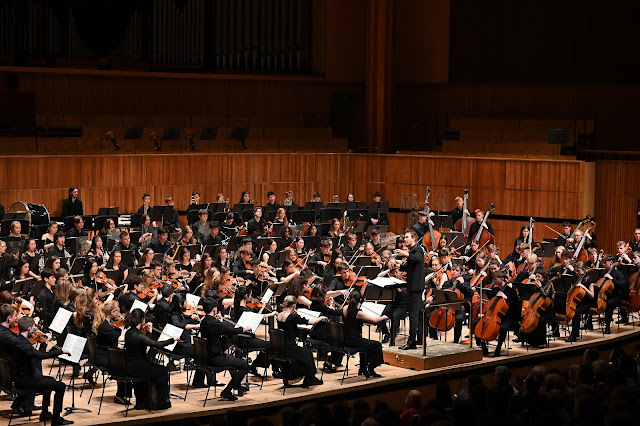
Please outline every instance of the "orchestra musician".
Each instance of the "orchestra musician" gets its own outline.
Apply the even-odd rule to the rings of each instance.
[[[455,225],[458,220],[462,219],[464,212],[464,199],[459,196],[455,197],[456,207],[452,210],[450,214],[452,218],[452,223]],[[466,213],[469,217],[470,215],[469,210],[467,208]]]
[[[69,188],[68,194],[68,198],[64,199],[63,201],[61,213],[60,215],[63,219],[72,216],[83,216],[83,207],[82,202],[79,198],[79,187],[73,186]]]
[[[99,231],[99,235],[102,236],[108,236],[110,233],[110,231],[115,229],[116,228],[114,220],[110,218],[107,218],[104,222],[103,226]]]
[[[214,221],[209,223],[208,228],[209,232],[207,236],[203,238],[201,242],[203,246],[214,246],[222,244],[222,237],[220,234],[220,224]]]
[[[226,247],[227,246],[221,246],[216,249],[216,259],[213,265],[215,268],[221,271],[222,267],[229,267],[229,261],[230,261]]]
[[[55,315],[54,302],[55,300],[54,289],[56,285],[56,278],[53,270],[46,268],[41,273],[42,280],[44,284],[38,296],[38,306],[41,310],[42,318],[44,322],[45,329],[48,329],[48,327]]]
[[[377,251],[381,248],[381,246],[380,233],[378,229],[373,229],[370,234],[369,239],[366,241],[372,244],[376,252]]]
[[[579,335],[581,320],[583,316],[587,315],[589,319],[591,318],[590,314],[590,310],[596,296],[594,285],[594,281],[586,277],[577,285],[585,290],[585,294],[583,297],[578,303],[576,307],[572,322],[570,336],[565,340],[568,342],[576,342]],[[583,275],[587,272],[585,264],[582,262],[577,262],[575,265],[575,270],[576,274],[574,277],[574,284],[580,280]]]
[[[105,269],[110,256],[107,253],[103,248],[103,238],[99,235],[95,235],[92,239],[92,244],[90,249],[88,253],[87,252],[87,257],[92,257],[96,260],[98,264],[100,269]]]
[[[36,280],[40,280],[38,263],[36,260],[36,241],[32,238],[27,238],[25,241],[24,250],[21,256],[21,260],[29,264],[30,268],[28,275]]]
[[[273,223],[276,224],[282,224],[286,227],[287,227],[289,226],[289,222],[286,215],[286,210],[281,207],[277,209],[274,219]]]
[[[282,228],[280,235],[280,250],[283,250],[290,247],[293,243],[293,239],[291,235],[291,228],[288,226],[286,226]]]
[[[163,224],[165,228],[174,230],[173,232],[179,231],[181,227],[181,224],[178,211],[175,208],[175,204],[173,199],[170,195],[169,197],[165,197],[165,205],[169,206],[174,207],[173,214],[171,218],[163,217]],[[198,204],[199,202],[199,194],[198,196]]]
[[[319,249],[316,253],[309,257],[307,264],[308,267],[313,270],[316,275],[322,277],[324,272],[325,267],[329,264],[331,256],[331,252],[333,243],[330,239],[323,239],[320,243]]]
[[[264,214],[267,215],[272,211],[277,211],[281,207],[279,203],[276,202],[276,196],[274,191],[268,191],[267,196],[268,201],[267,202],[263,207],[262,209]]]
[[[492,297],[500,297],[504,299],[508,306],[508,310],[506,314],[502,319],[500,327],[500,331],[494,353],[494,357],[500,356],[502,346],[506,340],[507,332],[520,322],[521,310],[521,304],[515,289],[511,284],[506,282],[506,275],[501,271],[493,275],[493,287],[490,292]],[[487,343],[477,338],[476,341],[483,351],[483,355],[488,355]]]
[[[309,333],[309,337],[314,340],[325,343],[317,346],[317,358],[319,362],[324,360],[323,371],[326,373],[336,373],[336,367],[342,364],[343,353],[332,351],[329,356],[330,330],[330,325],[326,322],[319,322],[313,327]],[[333,309],[326,305],[327,297],[327,289],[323,284],[317,284],[312,290],[310,296],[311,304],[309,309],[313,311],[318,312],[329,318],[341,318],[343,315],[343,309]]]
[[[270,261],[271,256],[278,256],[278,243],[274,240],[270,238],[267,241],[266,249],[262,254],[262,264],[266,266],[267,265],[269,264],[269,259]]]
[[[251,260],[253,253],[252,248],[244,246],[239,249],[239,257],[233,265],[231,269],[235,277],[240,277],[246,279],[248,276],[253,275],[253,270],[249,263]]]
[[[474,293],[470,286],[470,277],[463,274],[463,267],[460,265],[455,265],[451,267],[451,277],[442,284],[442,289],[449,290],[454,288],[462,293],[465,299],[471,300]],[[463,322],[465,318],[465,313],[468,309],[468,305],[463,304],[455,310],[455,314],[454,337],[453,342],[458,343],[461,336]]]
[[[138,214],[146,214],[151,215],[152,209],[151,205],[150,196],[147,192],[142,195],[143,204],[137,211]]]
[[[13,287],[11,281],[11,277],[13,270],[9,264],[8,256],[6,253],[7,246],[6,241],[0,240],[0,291],[12,291]]]
[[[413,225],[412,230],[417,233],[418,240],[421,240],[428,231],[427,215],[427,211],[419,211],[418,213],[417,222]],[[433,221],[432,224],[433,226]]]
[[[528,239],[530,230],[528,226],[522,226],[520,232],[519,236],[515,239],[514,244],[514,251],[517,245],[524,243],[528,243]]]
[[[54,245],[47,252],[45,257],[49,258],[56,255],[61,261],[61,266],[69,271],[69,265],[68,261],[70,256],[65,247],[65,235],[59,230],[54,236]]]
[[[250,204],[251,202],[250,193],[247,191],[243,191],[241,194],[241,195],[240,199],[238,203],[241,204]]]
[[[138,242],[141,247],[146,247],[155,239],[155,235],[157,235],[157,230],[151,222],[151,218],[149,214],[143,214],[140,218],[140,225],[138,229],[141,233],[141,236]]]
[[[120,286],[127,279],[129,271],[126,266],[122,264],[122,253],[118,250],[114,250],[111,252],[111,256],[107,264],[107,270],[111,270],[118,271],[117,277],[115,280],[115,285]]]
[[[148,386],[145,382],[134,382],[134,390],[136,397],[135,409],[163,410],[171,407],[168,384],[168,371],[164,366],[150,362],[147,356],[148,347],[162,348],[180,340],[180,336],[175,336],[171,339],[157,342],[141,332],[144,327],[151,332],[151,323],[146,321],[144,312],[139,309],[135,309],[127,315],[125,323],[128,328],[125,334],[125,342],[124,346],[127,363],[127,372],[128,376],[143,378],[151,381],[151,391],[150,396]]]
[[[168,230],[163,226],[157,227],[157,240],[148,246],[153,250],[154,253],[166,254],[169,250],[171,248],[171,244],[168,238],[169,234]]]
[[[315,203],[322,203],[320,204],[321,208],[326,206],[325,205],[322,201],[321,193],[317,191],[314,191],[312,195],[312,199],[311,201]]]
[[[58,229],[58,223],[54,221],[50,221],[47,226],[47,231],[43,234],[41,238],[44,242],[44,250],[46,251],[54,245],[54,236]]]
[[[333,218],[330,223],[330,228],[328,232],[328,235],[332,238],[340,237],[341,235],[341,224],[339,219],[335,218]]]
[[[491,234],[495,236],[495,232],[492,227],[491,223],[487,220],[483,225],[484,213],[481,209],[476,209],[475,214],[476,222],[472,223],[469,229],[469,237],[467,242],[469,243],[473,240],[475,235],[480,231],[481,226],[487,231]]]
[[[635,228],[634,233],[633,240],[629,241],[629,247],[631,248],[631,252],[633,252],[640,251],[640,228]]]
[[[367,229],[369,225],[390,225],[387,217],[387,213],[383,212],[376,213],[372,213],[367,225]],[[374,192],[372,195],[372,203],[380,203],[382,198],[381,194],[378,192]]]
[[[610,328],[610,324],[612,320],[614,310],[621,307],[623,299],[628,298],[629,292],[629,283],[624,278],[623,274],[615,268],[614,261],[614,257],[611,255],[605,255],[602,259],[605,272],[603,277],[612,280],[614,285],[613,291],[608,298],[605,311],[605,329],[604,334],[611,334]],[[620,323],[628,322],[626,310],[620,308]]]
[[[198,216],[199,220],[191,225],[195,237],[198,242],[202,242],[204,238],[209,235],[209,226],[210,222],[208,221],[209,217],[208,209],[200,209],[198,212]]]
[[[130,236],[127,230],[120,231],[119,242],[114,246],[113,250],[121,252],[128,251],[132,253],[131,259],[128,265],[124,265],[130,268],[133,268],[140,258],[140,254],[135,244],[131,243]]]
[[[300,362],[307,371],[302,385],[306,387],[320,385],[324,382],[315,376],[316,372],[316,368],[312,353],[307,349],[299,346],[296,341],[298,330],[298,325],[313,325],[322,321],[326,321],[328,318],[322,315],[309,321],[301,317],[295,312],[296,306],[296,299],[292,296],[286,296],[282,305],[282,311],[277,316],[278,325],[283,331],[285,343],[286,357]]]
[[[567,244],[574,244],[574,240],[575,239],[571,238],[572,230],[570,222],[566,221],[562,223],[562,232],[556,239],[555,243],[556,247],[561,246],[567,246]]]
[[[191,195],[190,201],[190,205],[196,205],[200,204],[201,194],[198,192],[200,191],[193,191]],[[220,195],[222,195],[223,194],[218,194],[218,202],[222,202],[220,200]],[[223,199],[224,201],[224,196]]]
[[[349,260],[355,255],[358,250],[358,243],[357,245],[358,238],[355,233],[349,233],[347,236],[347,243],[343,246],[342,251],[345,258]]]
[[[220,305],[211,299],[206,299],[201,303],[206,316],[202,320],[200,327],[201,336],[206,339],[208,347],[208,355],[207,364],[216,367],[227,367],[234,370],[231,374],[231,379],[228,384],[220,394],[221,397],[230,401],[234,401],[238,399],[232,392],[235,388],[239,397],[244,395],[244,390],[241,384],[243,379],[250,370],[248,363],[243,360],[224,353],[226,349],[223,345],[222,341],[222,336],[231,336],[248,332],[252,329],[248,326],[242,328],[234,326],[222,320],[219,315]]]

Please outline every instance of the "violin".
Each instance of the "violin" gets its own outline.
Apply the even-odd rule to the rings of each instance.
[[[114,280],[107,277],[103,272],[99,271],[95,274],[95,279],[96,283],[103,284],[101,285],[108,287],[106,288],[113,289],[115,286],[115,282]]]
[[[364,276],[356,276],[355,272],[351,271],[349,274],[349,276],[345,282],[345,286],[347,287],[351,287],[355,285],[360,289],[361,293],[363,292],[367,285],[367,278]]]
[[[29,332],[27,339],[31,344],[40,343],[45,343],[47,340],[47,335],[43,334],[45,333],[39,329],[36,329]]]
[[[195,307],[189,304],[185,304],[187,305],[183,311],[183,315],[187,317],[192,317],[190,316],[196,315],[201,318],[205,316],[205,313],[201,304],[196,306]]]
[[[143,300],[145,299],[149,299],[155,296],[155,294],[151,288],[147,287],[148,288],[145,288],[141,291],[137,293],[136,293],[139,298]]]
[[[113,318],[110,320],[110,324],[115,328],[120,328],[124,326],[125,320],[125,315],[121,313],[119,313],[117,317]]]

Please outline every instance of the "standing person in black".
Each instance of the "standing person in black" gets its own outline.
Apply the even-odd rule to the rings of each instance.
[[[77,186],[73,186],[69,188],[69,197],[63,200],[62,210],[60,215],[63,219],[70,216],[83,216],[83,208],[82,201],[78,198],[79,194],[79,190]]]
[[[156,389],[151,391],[151,395],[148,395],[148,386],[143,382],[134,386],[136,398],[135,409],[144,409],[159,410],[171,408],[168,384],[168,371],[164,366],[152,363],[148,360],[147,353],[148,347],[162,348],[180,339],[180,336],[172,336],[173,340],[158,342],[150,338],[141,331],[144,327],[151,332],[151,323],[146,323],[144,313],[139,309],[135,309],[126,317],[126,326],[130,327],[125,336],[125,349],[127,365],[127,374],[133,377],[137,377],[151,380],[151,386]]]
[[[613,313],[616,308],[621,308],[623,296],[629,294],[629,283],[624,278],[623,274],[614,267],[614,257],[611,255],[605,255],[603,259],[603,264],[605,271],[604,277],[613,281],[614,287],[613,291],[608,298],[604,315],[606,326],[604,334],[611,334],[610,325],[613,317]]]
[[[324,316],[320,316],[311,320],[307,320],[301,317],[295,312],[296,306],[296,298],[290,295],[285,297],[282,306],[282,311],[277,317],[278,324],[279,328],[283,330],[286,358],[294,360],[302,364],[306,371],[306,374],[303,382],[303,386],[310,386],[321,385],[323,382],[315,376],[316,372],[316,368],[312,353],[307,349],[299,346],[296,342],[296,337],[298,333],[298,325],[313,325],[328,319]]]
[[[50,352],[37,351],[27,339],[28,335],[34,328],[34,320],[30,317],[23,317],[18,320],[19,333],[16,339],[12,359],[12,366],[16,387],[24,389],[33,389],[43,392],[42,409],[39,420],[43,422],[51,421],[51,425],[69,425],[74,423],[61,417],[64,394],[66,386],[63,382],[58,381],[51,377],[42,375],[39,365],[42,359],[54,358],[64,353],[69,355],[69,351],[52,348]],[[55,392],[53,414],[48,413],[51,391]],[[47,335],[47,343],[51,340],[51,336]]]
[[[409,328],[409,336],[407,342],[402,346],[398,348],[402,350],[415,349],[417,346],[417,338],[422,336],[417,336],[419,329],[422,328],[418,322],[419,312],[422,307],[422,296],[425,286],[424,251],[417,242],[418,236],[414,230],[408,230],[404,236],[405,242],[409,250],[396,249],[395,254],[399,256],[407,256],[406,264],[400,269],[406,271],[407,275],[406,281],[407,287],[407,301],[410,321]]]
[[[38,295],[38,306],[41,310],[42,314],[42,318],[44,321],[45,328],[47,328],[53,319],[55,314],[54,311],[54,306],[55,296],[53,290],[55,287],[56,281],[55,272],[48,268],[44,268],[41,275],[44,285],[39,294]]]
[[[464,200],[463,198],[458,196],[455,199],[457,206],[452,210],[450,214],[452,218],[452,222],[454,226],[458,220],[462,219],[462,218],[464,214]],[[468,216],[470,215],[468,210],[468,208],[466,212]]]
[[[142,195],[143,205],[138,209],[137,213],[140,214],[146,214],[151,216],[152,212],[152,208],[150,204],[150,196],[147,192]]]
[[[365,377],[381,377],[381,375],[375,372],[375,368],[384,363],[383,359],[382,346],[380,342],[363,338],[362,333],[363,322],[376,323],[386,322],[388,316],[375,317],[368,315],[360,310],[361,302],[361,295],[359,290],[353,290],[348,297],[348,304],[343,308],[344,322],[344,340],[345,346],[360,349],[366,353],[366,364],[361,357],[360,364],[359,375],[365,375]]]
[[[218,318],[218,304],[211,299],[205,299],[202,304],[205,315],[200,326],[201,336],[207,340],[208,350],[208,356],[207,365],[217,367],[226,367],[235,369],[228,384],[220,394],[221,397],[231,401],[238,400],[231,390],[236,389],[239,396],[244,395],[244,391],[241,386],[243,379],[249,371],[250,367],[246,361],[224,354],[225,349],[221,341],[223,335],[229,336],[251,331],[250,327],[239,328],[225,322]]]
[[[417,222],[413,225],[411,229],[415,232],[417,236],[416,241],[421,239],[428,231],[428,225],[427,220],[428,220],[426,211],[418,211],[418,218]]]

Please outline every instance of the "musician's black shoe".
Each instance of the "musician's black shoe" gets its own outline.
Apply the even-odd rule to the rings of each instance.
[[[176,366],[174,362],[170,361],[168,366],[169,372],[172,372],[179,371],[178,367]]]
[[[238,398],[232,394],[233,393],[229,390],[225,389],[220,393],[220,397],[225,399],[229,401],[236,401]]]
[[[39,421],[42,422],[48,422],[52,420],[53,419],[53,415],[51,413],[47,412],[42,412],[39,417]]]
[[[494,350],[493,357],[496,358],[501,356],[501,352],[500,350],[496,350],[495,352]]]
[[[239,397],[244,396],[247,392],[247,390],[245,388],[241,387],[241,388],[236,390],[238,398]]]
[[[95,376],[92,372],[91,370],[84,372],[82,378],[86,380],[89,384],[94,385],[96,384]]]
[[[324,382],[320,379],[314,376],[313,377],[308,380],[308,382],[305,378],[306,385],[309,386],[313,386],[322,385],[323,383]]]
[[[593,330],[593,326],[592,323],[586,323],[583,328],[584,330],[588,330],[592,331]]]
[[[390,340],[390,334],[388,333],[384,333],[383,336],[381,343],[385,344],[389,342]]]
[[[325,361],[324,365],[323,366],[323,371],[326,373],[336,373],[337,371],[337,370],[334,366],[329,364]]]
[[[262,378],[262,376],[258,371],[256,366],[255,365],[251,365],[250,368],[249,373],[259,378]]]
[[[406,350],[417,349],[417,346],[414,344],[408,343],[404,345],[403,345],[397,348],[400,350]]]
[[[604,331],[604,334],[611,334],[611,330],[610,330],[609,326],[607,326]]]
[[[577,338],[573,336],[570,336],[566,338],[565,341],[569,343],[576,342],[577,340]]]
[[[57,416],[59,417],[55,417],[51,420],[51,424],[52,426],[65,425],[69,425],[74,424],[74,422],[70,420],[67,420],[62,417]]]
[[[373,369],[370,368],[368,371],[368,377],[378,378],[383,377]]]
[[[621,319],[617,321],[616,320],[616,324],[619,324],[624,325],[629,324],[629,323],[628,319],[623,318]]]

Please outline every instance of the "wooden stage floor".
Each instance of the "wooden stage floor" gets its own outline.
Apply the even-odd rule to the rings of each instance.
[[[575,356],[591,346],[609,347],[640,342],[640,327],[627,326],[612,327],[613,334],[605,336],[598,330],[584,333],[582,339],[575,343],[566,343],[563,338],[550,342],[549,348],[540,349],[528,348],[512,342],[508,356],[504,347],[500,358],[489,357],[469,362],[456,362],[456,353],[467,353],[455,347],[446,364],[420,371],[388,365],[381,366],[376,370],[384,377],[365,380],[364,376],[357,376],[357,359],[351,359],[349,375],[341,386],[342,369],[337,373],[324,375],[324,385],[308,388],[288,388],[282,396],[282,380],[270,378],[265,381],[262,391],[258,386],[251,386],[251,390],[237,401],[231,402],[213,397],[213,387],[206,407],[202,406],[207,389],[190,389],[187,402],[172,397],[172,407],[167,410],[151,412],[130,409],[128,417],[124,418],[124,406],[113,403],[116,387],[114,382],[107,383],[102,411],[97,415],[102,388],[100,379],[90,404],[87,404],[90,391],[88,384],[81,398],[77,390],[75,399],[76,407],[90,409],[92,413],[73,413],[67,417],[78,425],[121,424],[147,424],[180,420],[190,417],[203,417],[223,413],[230,409],[245,411],[249,417],[258,417],[276,414],[283,406],[313,401],[332,402],[338,400],[347,400],[395,391],[405,394],[408,389],[455,378],[467,377],[473,371],[488,371],[498,365],[521,366],[534,366],[547,359]],[[171,392],[183,396],[186,388],[186,373],[174,371],[171,375]],[[0,398],[0,424],[8,424],[11,403],[7,395],[3,394]],[[445,344],[429,340],[427,344],[428,351],[455,346],[468,348],[468,344],[463,345]],[[13,419],[13,425],[38,424],[38,411],[29,422],[26,417]],[[65,395],[65,407],[71,405],[71,393],[68,389]],[[259,385],[261,380],[250,376],[250,382]],[[48,372],[49,366],[49,361],[43,365],[43,371]],[[218,374],[218,381],[226,382],[226,378]],[[82,386],[82,379],[75,381],[78,386]],[[36,397],[36,404],[40,405],[40,397]],[[400,337],[396,344],[403,344]],[[448,333],[447,338],[451,340],[452,335]]]

